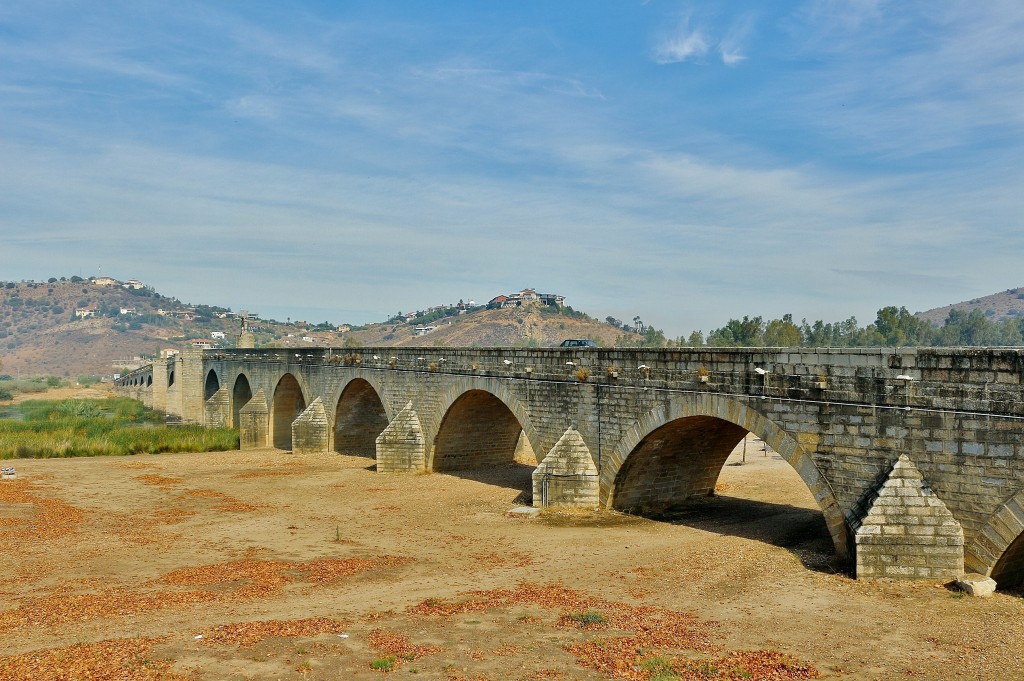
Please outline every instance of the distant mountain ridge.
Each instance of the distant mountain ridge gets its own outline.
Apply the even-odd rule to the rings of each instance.
[[[229,309],[207,305],[191,305],[162,295],[139,281],[122,282],[109,277],[76,277],[36,281],[0,281],[0,357],[5,375],[74,377],[85,375],[110,376],[121,368],[132,368],[165,351],[212,345],[231,348],[240,330],[240,320]],[[599,321],[568,308],[531,301],[520,306],[495,309],[451,310],[438,308],[419,317],[358,326],[251,320],[250,329],[256,336],[256,347],[302,347],[391,345],[414,346],[553,346],[568,338],[590,338],[602,345],[640,344],[644,337],[617,325]]]
[[[969,313],[975,310],[980,310],[990,321],[1000,321],[1024,316],[1024,287],[1007,289],[1001,292],[924,311],[915,313],[915,316],[940,326],[944,324],[950,312],[954,310]]]

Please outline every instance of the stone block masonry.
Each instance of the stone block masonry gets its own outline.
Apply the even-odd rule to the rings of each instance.
[[[906,455],[900,455],[856,531],[856,577],[914,578],[948,580],[956,579],[964,573],[964,537],[962,528],[945,505],[930,489],[919,470]]]
[[[379,471],[443,471],[512,464],[528,445],[538,458],[539,504],[593,504],[593,474],[580,454],[585,446],[596,473],[597,503],[602,507],[646,514],[694,495],[712,493],[727,452],[747,431],[757,435],[789,462],[818,501],[838,554],[860,561],[860,575],[933,579],[965,568],[1008,584],[1024,577],[1024,351],[1001,349],[883,349],[715,348],[650,350],[466,348],[362,348],[358,351],[335,349],[246,349],[206,351],[141,368],[117,381],[124,393],[139,396],[190,422],[218,422],[224,414],[238,414],[243,446],[338,448],[376,458]],[[318,415],[314,430],[306,406],[321,400],[327,435],[326,445]],[[876,541],[876,537],[913,537],[903,543]],[[554,471],[577,464],[582,468],[563,474]],[[575,371],[586,368],[590,375],[579,381]],[[902,512],[885,511],[895,499]]]

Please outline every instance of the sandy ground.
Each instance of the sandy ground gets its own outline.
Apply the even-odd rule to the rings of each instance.
[[[802,482],[786,463],[751,440],[743,466],[737,451],[723,471],[718,496],[680,508],[661,522],[612,514],[549,514],[528,518],[508,513],[523,500],[531,471],[527,465],[461,475],[376,473],[370,459],[338,455],[296,455],[275,450],[90,459],[13,461],[19,478],[0,484],[0,679],[371,679],[390,666],[393,676],[456,680],[656,678],[1012,679],[1024,677],[1024,599],[1001,593],[987,599],[963,597],[938,584],[854,581],[836,565],[822,518]]]

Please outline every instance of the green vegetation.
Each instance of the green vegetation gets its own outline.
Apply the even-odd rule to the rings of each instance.
[[[713,330],[705,336],[699,329],[677,339],[667,339],[662,331],[646,325],[636,316],[632,327],[612,317],[605,318],[608,324],[640,335],[622,335],[614,345],[618,347],[780,347],[896,347],[1024,346],[1024,316],[1016,315],[1001,321],[991,319],[994,313],[975,310],[968,312],[952,310],[941,327],[911,314],[905,307],[888,306],[879,310],[873,323],[861,327],[854,316],[839,322],[809,321],[794,322],[792,315],[766,321],[760,316],[731,319],[723,327]]]
[[[650,674],[649,681],[677,681],[682,678],[674,670],[671,660],[663,657],[655,657],[644,660],[641,665],[641,668]]]
[[[567,613],[565,616],[566,619],[580,626],[593,626],[607,623],[606,619],[599,611],[589,610],[584,612]]]
[[[13,408],[19,419],[0,419],[0,458],[46,458],[117,455],[141,453],[222,451],[238,448],[238,434],[236,430],[223,428],[212,429],[199,426],[164,426],[161,416],[145,409],[141,402],[125,398],[108,398],[99,400],[26,401]]]
[[[45,377],[41,376],[19,379],[15,379],[6,373],[0,376],[0,401],[11,400],[15,396],[22,393],[34,393],[46,391],[48,387],[55,387],[63,384],[58,377]]]
[[[805,319],[797,326],[790,315],[766,322],[759,316],[751,318],[746,316],[741,320],[732,319],[723,327],[708,334],[706,342],[702,342],[699,332],[691,334],[689,346],[697,346],[704,344],[713,347],[766,347],[789,346],[818,347],[903,347],[926,346],[1018,346],[1024,344],[1024,318],[1017,317],[1001,321],[990,320],[980,309],[967,313],[955,310],[949,313],[944,325],[937,326],[913,315],[904,307],[889,306],[878,310],[875,322],[861,328],[853,316],[842,322],[828,323],[819,320],[809,324]]]
[[[375,659],[371,663],[370,668],[375,671],[388,672],[392,671],[395,667],[397,663],[397,657],[394,655],[389,655]]]

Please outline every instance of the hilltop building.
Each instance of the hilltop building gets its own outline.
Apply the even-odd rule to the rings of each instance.
[[[526,303],[536,302],[545,305],[560,307],[564,305],[565,297],[561,295],[552,293],[538,293],[533,289],[524,289],[519,292],[506,295],[499,295],[489,301],[487,305],[488,308],[503,308],[518,307]]]

